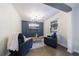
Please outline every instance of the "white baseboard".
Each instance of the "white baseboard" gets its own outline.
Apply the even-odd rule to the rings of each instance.
[[[66,50],[70,53],[77,52],[75,53],[79,53],[79,50],[73,49],[75,50],[68,50],[70,49]]]
[[[74,51],[68,49],[67,51],[70,53],[73,53]]]
[[[60,45],[66,48],[68,47],[64,44],[60,43],[57,43]]]

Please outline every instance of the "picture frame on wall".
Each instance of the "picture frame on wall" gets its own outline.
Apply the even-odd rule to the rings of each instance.
[[[58,17],[57,19],[50,22],[50,32],[56,32],[58,28]]]
[[[39,29],[39,24],[33,23],[29,23],[29,29]]]

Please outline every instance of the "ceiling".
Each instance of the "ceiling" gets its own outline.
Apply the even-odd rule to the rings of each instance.
[[[64,3],[43,3],[45,4],[55,8],[67,13],[73,10],[72,9],[72,8]]]
[[[38,3],[17,3],[13,4],[20,16],[21,16],[22,20],[33,21],[43,21],[50,17],[50,16],[55,15],[55,14],[60,12],[60,10],[54,8],[44,4]]]
[[[79,6],[79,3],[67,3],[65,4],[73,8]]]

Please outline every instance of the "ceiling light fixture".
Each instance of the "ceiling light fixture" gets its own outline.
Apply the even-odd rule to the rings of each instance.
[[[29,14],[29,18],[30,17],[32,21],[38,21],[42,19],[44,15],[42,12],[33,11]]]

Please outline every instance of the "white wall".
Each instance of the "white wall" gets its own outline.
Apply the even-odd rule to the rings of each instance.
[[[2,4],[4,3],[0,4],[0,55],[5,55],[7,51],[6,46],[7,48],[7,39],[10,33],[15,32],[21,32],[21,20],[19,16],[14,8],[12,4],[7,4],[9,3],[5,4],[7,3]]]
[[[73,28],[72,26],[73,30],[73,41],[72,39],[73,45],[72,44],[73,48],[74,51],[79,53],[79,5],[78,5],[74,7],[73,6],[72,13],[72,22]]]
[[[68,13],[67,16],[67,49],[68,47],[67,51],[70,53],[73,53],[72,43],[73,45],[72,40],[72,33],[73,35],[72,26],[72,11]]]
[[[50,31],[50,22],[58,18],[58,44],[63,45],[61,46],[67,47],[67,33],[68,35],[67,31],[68,29],[67,24],[68,26],[67,22],[69,19],[68,20],[69,15],[71,15],[71,13],[69,14],[70,13],[59,12],[61,13],[58,13],[55,15],[49,18],[48,20],[44,21],[44,36],[50,35],[51,34]]]

